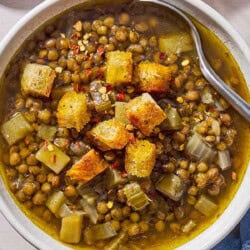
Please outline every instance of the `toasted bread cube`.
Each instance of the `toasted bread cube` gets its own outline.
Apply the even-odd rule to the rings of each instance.
[[[56,75],[55,71],[48,66],[44,65],[36,64],[27,64],[24,69],[21,79],[21,89],[24,95],[29,95],[37,97],[50,97],[51,91],[53,87],[54,81]]]
[[[137,71],[137,75],[139,82],[139,91],[144,92],[167,92],[169,88],[169,83],[172,77],[172,71],[171,67],[164,66],[160,64],[151,62],[141,62],[138,66]]]
[[[148,93],[143,93],[142,95],[135,98],[130,101],[127,105],[126,110],[126,114],[132,124],[138,128],[144,135],[149,136],[155,127],[163,122],[166,118],[166,114]]]
[[[76,163],[67,171],[66,175],[71,177],[72,180],[75,180],[84,183],[86,183],[102,172],[108,167],[108,163],[104,161],[101,157],[99,153],[92,149],[87,153]]]
[[[114,51],[112,52],[108,52],[106,56],[107,61],[106,64],[106,82],[111,85],[113,86],[117,86],[123,84],[130,83],[132,80],[132,52]]]
[[[88,136],[92,141],[100,150],[105,151],[113,149],[119,149],[117,150],[124,148],[128,142],[130,137],[128,132],[125,128],[125,124],[115,119],[111,119],[111,120],[104,121],[97,124],[88,134]]]
[[[59,102],[57,112],[58,125],[61,127],[71,128],[75,128],[78,132],[88,123],[90,119],[90,115],[87,109],[87,99],[85,94],[81,93],[77,93],[73,91],[72,91],[65,93]]]
[[[136,141],[132,143],[132,142],[126,146],[125,161],[125,168],[128,174],[133,175],[139,177],[146,177],[150,176],[152,170],[155,164],[156,158],[156,148],[155,144],[153,144],[146,140],[136,140]]]

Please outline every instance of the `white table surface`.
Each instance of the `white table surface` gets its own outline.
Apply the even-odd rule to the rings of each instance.
[[[250,19],[250,0],[204,0],[227,18],[231,23],[241,34],[243,38],[247,41],[248,45],[250,45],[250,31],[249,27]],[[31,9],[43,0],[0,0],[0,41],[10,28],[26,13]],[[0,213],[0,250],[36,250],[28,243],[17,233],[11,227],[2,215]]]

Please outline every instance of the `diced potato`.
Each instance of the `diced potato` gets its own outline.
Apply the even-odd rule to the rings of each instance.
[[[44,164],[57,174],[61,172],[65,166],[69,163],[70,159],[70,157],[68,156],[53,144],[51,143],[45,142],[44,146],[36,153],[36,159],[43,163]]]
[[[107,61],[106,64],[106,82],[111,85],[113,86],[117,86],[123,84],[130,83],[132,80],[132,63],[133,65],[132,58],[132,52],[114,51],[112,52],[108,52],[106,56]]]
[[[127,104],[126,111],[127,116],[132,124],[138,128],[144,135],[149,136],[155,127],[163,122],[166,118],[166,114],[148,93],[143,93],[142,95],[137,97],[133,99]]]
[[[185,32],[181,32],[179,33],[172,33],[165,35],[161,36],[159,39],[159,47],[160,51],[169,54],[178,54],[184,52],[192,51],[194,47],[193,46],[193,42],[190,34],[189,34]]]
[[[137,71],[137,75],[139,82],[139,91],[144,92],[167,92],[169,88],[169,82],[171,81],[172,77],[172,71],[171,67],[167,67],[157,63],[149,62],[141,62],[138,66]]]
[[[50,97],[50,94],[53,87],[54,81],[56,75],[55,71],[48,66],[44,65],[36,64],[27,64],[24,69],[21,80],[21,87],[23,94],[27,95],[31,95],[37,97]]]
[[[82,229],[83,219],[83,215],[79,214],[74,214],[63,218],[62,221],[60,233],[60,240],[67,243],[75,243],[73,244],[79,243],[81,239]]]
[[[155,144],[153,144],[146,140],[136,140],[133,144],[132,142],[126,147],[125,160],[125,168],[128,174],[133,175],[139,177],[145,177],[150,176],[152,170],[155,164],[156,156],[156,148]]]
[[[108,165],[101,157],[99,153],[92,149],[92,150],[87,153],[76,163],[67,171],[66,175],[71,177],[72,180],[75,180],[81,182],[86,183],[105,170],[108,166]]]
[[[87,99],[85,94],[81,93],[77,93],[73,91],[64,94],[62,98],[60,100],[58,106],[57,113],[58,123],[60,127],[73,128],[74,128],[78,131],[79,131],[88,123],[90,119],[90,115],[87,109]]]
[[[115,119],[120,122],[122,122],[127,125],[127,124],[131,123],[130,122],[127,117],[126,114],[126,107],[127,103],[125,102],[115,102]]]
[[[129,140],[129,134],[127,130],[125,128],[125,124],[116,120],[117,119],[112,119],[110,120],[104,121],[97,124],[92,130],[88,132],[88,136],[92,141],[100,150],[105,151],[113,149],[121,149],[125,147]]]
[[[50,210],[50,211],[56,215],[60,210],[62,206],[65,202],[66,201],[66,197],[65,197],[63,192],[61,191],[57,191],[53,193],[49,196],[49,197],[46,203],[46,205]]]
[[[1,132],[3,136],[8,143],[10,146],[23,138],[28,134],[33,131],[33,128],[25,118],[22,113],[16,113],[12,118],[3,124],[1,128]]]

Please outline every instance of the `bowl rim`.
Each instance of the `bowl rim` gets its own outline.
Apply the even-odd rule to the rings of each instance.
[[[210,249],[226,236],[241,219],[247,211],[250,206],[250,199],[246,199],[243,201],[240,195],[247,195],[247,192],[243,190],[242,186],[247,186],[247,184],[250,180],[250,170],[248,167],[244,175],[242,182],[239,187],[227,208],[223,212],[219,219],[193,239],[178,248],[183,250],[192,248],[197,249],[197,245],[201,249]],[[219,13],[206,3],[201,0],[183,0],[190,5],[200,10],[223,27],[226,31],[236,42],[239,48],[245,56],[247,61],[250,63],[250,51],[248,45],[241,36],[229,22]],[[22,28],[41,12],[61,1],[59,0],[48,0],[42,2],[26,14],[13,26],[5,36],[0,43],[0,57],[5,49],[21,28]],[[27,228],[18,221],[5,203],[1,202],[0,205],[0,212],[7,220],[14,230],[33,246],[40,249],[48,249],[48,245],[44,242],[31,234]],[[231,212],[227,209],[232,206],[232,202],[237,210],[237,214],[232,217],[229,216]],[[223,222],[223,217],[230,219],[230,222]],[[241,201],[240,206],[236,205],[237,201]],[[0,201],[3,201],[2,196],[0,191]],[[62,245],[61,249],[68,249]],[[227,216],[223,216],[226,214],[227,212]],[[223,230],[219,229],[223,227]],[[211,239],[213,240],[206,240]]]

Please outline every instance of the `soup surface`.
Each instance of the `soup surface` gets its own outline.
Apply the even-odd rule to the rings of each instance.
[[[241,180],[248,160],[250,127],[233,111],[225,100],[212,88],[200,72],[198,59],[188,28],[183,21],[172,13],[155,5],[135,4],[117,5],[89,8],[80,7],[71,10],[39,30],[26,42],[7,68],[4,80],[5,92],[5,102],[3,106],[1,131],[3,139],[2,154],[2,174],[14,198],[28,217],[55,238],[74,248],[109,249],[160,249],[164,243],[164,249],[171,249],[189,240],[215,221],[229,203]],[[210,62],[221,77],[245,98],[249,97],[246,85],[239,69],[228,50],[211,32],[196,22],[203,38],[204,48]]]

